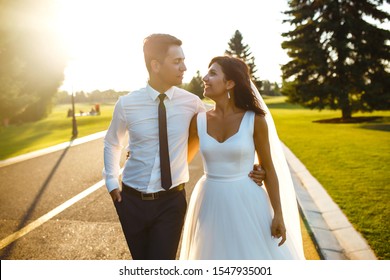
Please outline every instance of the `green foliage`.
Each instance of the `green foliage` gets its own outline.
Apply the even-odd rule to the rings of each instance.
[[[204,98],[203,94],[204,90],[204,86],[203,82],[202,77],[199,70],[195,73],[197,74],[191,79],[190,83],[183,85],[183,88],[192,93],[196,95],[200,98],[202,99]]]
[[[47,0],[17,0],[13,1],[0,1],[0,108],[0,120],[7,119],[16,122],[34,121],[47,116],[51,109],[53,98],[62,82],[66,59],[66,55],[58,35],[53,29],[55,22],[54,2]]]
[[[249,68],[249,72],[252,80],[255,84],[258,89],[260,89],[262,85],[261,81],[255,74],[257,71],[255,63],[255,59],[251,52],[250,51],[250,47],[246,44],[243,43],[243,37],[239,30],[236,30],[234,34],[228,43],[228,45],[229,49],[225,50],[225,54],[242,59],[248,66]]]
[[[270,81],[266,80],[265,80],[263,81],[262,82],[262,87],[261,94],[265,96],[279,96],[281,95],[279,86],[278,85],[276,82],[272,84]]]
[[[390,53],[390,31],[378,27],[367,21],[384,22],[389,20],[389,13],[379,10],[378,5],[383,4],[383,0],[300,0],[289,0],[290,9],[284,13],[290,17],[287,21],[293,26],[293,30],[283,34],[286,39],[281,46],[287,50],[291,60],[286,64],[282,66],[283,77],[286,81],[287,88],[282,87],[284,94],[288,95],[291,102],[297,103],[309,108],[325,109],[323,108],[341,109],[343,119],[351,118],[353,112],[361,111],[384,110],[390,109],[390,75],[389,71]]]
[[[87,92],[81,91],[74,93],[75,97],[75,103],[103,103],[116,102],[120,96],[127,94],[130,91],[122,91],[118,92],[110,89],[105,91],[95,90],[91,92]],[[65,91],[57,92],[55,100],[56,100],[56,104],[68,104],[71,100],[71,94]]]

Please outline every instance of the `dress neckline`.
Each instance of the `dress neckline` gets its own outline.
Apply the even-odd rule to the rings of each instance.
[[[208,126],[207,117],[207,113],[206,111],[204,115],[205,119],[205,132],[207,136],[211,138],[215,141],[220,144],[222,144],[226,142],[235,136],[240,132],[242,124],[244,119],[247,114],[248,110],[247,112],[246,110],[241,119],[240,124],[237,131],[233,134],[227,138],[223,141],[221,142],[216,139],[208,133]]]

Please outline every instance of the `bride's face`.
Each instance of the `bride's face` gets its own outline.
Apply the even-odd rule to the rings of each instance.
[[[221,96],[227,96],[227,83],[225,77],[225,76],[220,65],[216,63],[213,63],[208,70],[208,74],[203,77],[204,87],[204,96],[213,99],[217,98]]]

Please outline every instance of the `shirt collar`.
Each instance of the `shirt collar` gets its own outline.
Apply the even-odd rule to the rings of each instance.
[[[149,95],[152,99],[152,100],[156,100],[158,97],[160,93],[150,86],[149,82],[146,87]],[[174,91],[174,87],[172,85],[172,87],[168,89],[165,93],[168,99],[171,100],[173,96]]]

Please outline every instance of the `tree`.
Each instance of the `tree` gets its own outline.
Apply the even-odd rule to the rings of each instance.
[[[263,80],[262,83],[262,88],[261,95],[266,96],[279,96],[281,95],[279,87],[277,83],[276,82],[272,83],[271,82],[267,80]]]
[[[273,89],[274,95],[278,96],[282,95],[280,89],[280,88],[277,82],[274,82],[273,87]]]
[[[7,126],[11,118],[17,114],[24,110],[28,103],[26,102],[32,101],[31,96],[26,95],[22,91],[23,86],[23,82],[18,79],[22,73],[24,67],[22,61],[16,57],[12,57],[7,55],[7,51],[3,44],[5,36],[1,36],[4,32],[0,32],[0,53],[3,55],[0,55],[0,120],[3,125]]]
[[[0,83],[0,101],[7,101],[0,105],[0,115],[2,119],[9,119],[13,122],[35,121],[44,117],[50,112],[54,97],[64,77],[64,71],[66,60],[66,55],[57,33],[53,28],[55,15],[54,10],[54,3],[49,0],[18,0],[10,1],[0,0]]]
[[[380,28],[368,21],[383,22],[389,20],[389,14],[379,9],[379,5],[383,4],[384,0],[289,0],[289,10],[284,13],[290,17],[287,21],[294,29],[281,35],[287,39],[282,44],[283,48],[288,50],[288,54],[291,59],[288,63],[282,66],[284,84],[282,92],[289,96],[289,101],[300,104],[306,107],[320,109],[329,108],[342,111],[342,120],[350,119],[353,112],[361,111],[386,110],[390,108],[390,75],[389,71],[390,51],[390,32]]]
[[[202,77],[199,70],[195,73],[197,74],[191,79],[190,83],[186,86],[186,90],[198,96],[202,99],[204,98],[203,94],[204,90],[204,86],[203,82]]]
[[[242,59],[248,66],[250,75],[253,82],[254,82],[258,89],[260,89],[262,85],[261,81],[255,74],[257,71],[255,63],[255,59],[251,52],[250,51],[250,47],[246,44],[243,43],[243,37],[239,30],[236,30],[234,34],[228,43],[228,47],[230,48],[225,51],[227,55]]]
[[[263,87],[262,94],[265,95],[273,95],[271,91],[271,84],[268,80],[264,80],[266,81],[263,81]]]

